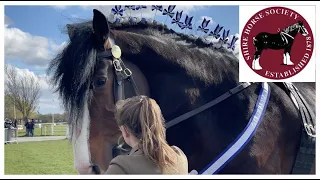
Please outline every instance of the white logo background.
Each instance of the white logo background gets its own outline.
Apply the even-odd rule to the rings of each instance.
[[[316,23],[315,19],[316,13],[316,6],[306,6],[280,5],[283,7],[289,8],[295,11],[301,15],[308,23],[312,31],[314,40],[314,46],[312,56],[310,60],[303,70],[298,73],[292,77],[285,79],[280,80],[268,79],[261,76],[253,71],[248,65],[244,59],[241,50],[241,45],[239,48],[239,82],[315,82],[316,72],[316,66],[315,62],[316,58],[316,34],[315,27]],[[240,37],[239,41],[241,41],[241,35],[245,25],[250,19],[253,15],[262,10],[266,8],[273,7],[271,6],[256,6],[250,5],[252,6],[239,6],[239,25]]]

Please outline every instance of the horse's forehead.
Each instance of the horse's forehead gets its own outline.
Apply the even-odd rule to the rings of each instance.
[[[99,71],[108,69],[112,64],[112,60],[110,59],[100,59],[102,60],[98,60],[97,71],[98,72]]]

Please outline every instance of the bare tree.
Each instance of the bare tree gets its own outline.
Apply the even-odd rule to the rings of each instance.
[[[26,73],[19,75],[16,69],[5,64],[5,94],[8,98],[9,96],[10,101],[14,104],[15,108],[21,112],[24,118],[29,116],[35,110],[38,105],[38,103],[40,96],[40,85],[38,80],[34,77]]]

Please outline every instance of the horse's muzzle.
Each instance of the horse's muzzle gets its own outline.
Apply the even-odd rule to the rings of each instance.
[[[101,174],[101,171],[98,165],[93,165],[91,166],[92,170],[92,174]]]

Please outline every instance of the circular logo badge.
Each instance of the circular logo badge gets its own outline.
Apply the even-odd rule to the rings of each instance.
[[[277,80],[286,79],[295,76],[305,68],[309,61],[312,55],[314,47],[314,39],[312,31],[307,21],[297,12],[291,9],[283,7],[271,7],[262,10],[253,15],[246,24],[242,32],[241,45],[241,51],[244,59],[249,67],[256,73],[265,78]]]

